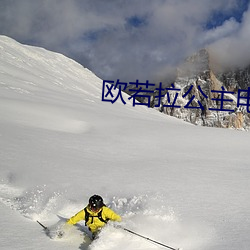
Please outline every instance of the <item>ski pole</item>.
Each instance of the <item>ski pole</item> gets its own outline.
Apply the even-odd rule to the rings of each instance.
[[[48,228],[42,224],[42,223],[37,220],[37,223],[43,227],[45,229],[43,230],[48,230]]]
[[[173,250],[181,250],[178,248],[174,248],[166,245],[162,243],[156,241],[144,236],[130,230],[125,228],[121,228],[124,230],[130,233],[145,239],[152,242],[167,248]]]

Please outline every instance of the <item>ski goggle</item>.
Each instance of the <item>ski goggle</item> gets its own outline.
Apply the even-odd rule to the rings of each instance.
[[[91,210],[95,212],[101,209],[100,208],[100,207],[93,205],[91,205],[89,206]]]

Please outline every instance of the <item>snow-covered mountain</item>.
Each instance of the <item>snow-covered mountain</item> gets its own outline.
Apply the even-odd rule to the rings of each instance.
[[[105,203],[123,217],[123,226],[145,236],[175,248],[180,247],[186,250],[233,250],[237,249],[248,250],[250,245],[249,234],[250,203],[249,134],[241,131],[217,129],[195,126],[143,106],[132,106],[128,100],[125,106],[120,100],[113,104],[101,101],[102,91],[102,81],[91,72],[65,56],[39,48],[22,45],[8,37],[0,36],[0,202],[1,220],[0,249],[71,249],[110,250],[163,249],[160,246],[122,230],[109,225],[102,231],[99,238],[92,244],[84,234],[84,222],[68,230],[62,239],[49,239],[35,220],[41,221],[52,229],[59,220],[58,215],[67,218],[79,211],[87,204],[89,196],[96,193],[103,196]]]
[[[250,85],[249,76],[249,67],[242,69],[226,69],[216,63],[214,58],[208,50],[203,49],[189,57],[178,67],[176,80],[173,83],[175,88],[180,90],[176,103],[177,106],[181,106],[181,108],[177,108],[161,107],[160,110],[167,114],[177,117],[197,125],[238,129],[249,130],[250,124],[250,113],[246,110],[250,110],[244,105],[237,105],[238,98],[241,104],[246,103],[246,99],[239,97],[238,90],[244,90],[239,96],[244,96]],[[162,105],[169,105],[169,101],[166,95],[162,101]],[[176,93],[170,93],[174,91],[169,90],[171,98],[170,97],[172,103]],[[221,98],[222,90],[225,94],[225,98]],[[230,100],[221,102],[220,99],[225,99]]]

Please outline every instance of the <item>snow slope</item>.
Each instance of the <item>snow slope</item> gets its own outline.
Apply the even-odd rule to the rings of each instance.
[[[113,104],[101,101],[102,80],[80,65],[62,55],[39,48],[22,45],[7,37],[0,36],[0,196],[1,225],[0,249],[79,249],[102,250],[106,249],[137,250],[163,249],[157,245],[109,225],[102,232],[99,239],[92,244],[84,234],[85,229],[83,223],[68,230],[63,239],[49,239],[35,220],[41,221],[52,228],[60,222],[57,215],[67,218],[79,211],[87,204],[89,196],[96,193],[102,195],[107,205],[113,209],[123,217],[122,226],[172,247],[180,247],[186,250],[209,250],[216,249],[225,250],[250,250],[250,202],[249,133],[238,131],[193,126],[145,107],[117,102]]]

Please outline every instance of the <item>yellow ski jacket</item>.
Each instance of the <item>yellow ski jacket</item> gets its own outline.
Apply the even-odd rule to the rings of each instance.
[[[99,211],[95,212],[91,211],[88,207],[85,208],[89,214],[89,217],[87,221],[85,221],[86,224],[92,233],[94,233],[96,232],[106,224],[105,221],[111,220],[120,222],[121,221],[121,217],[112,210],[109,208],[105,206],[103,206]],[[67,225],[68,224],[74,225],[75,224],[81,220],[85,220],[85,210],[83,209],[73,216],[67,221]],[[101,221],[98,217],[98,214],[99,216],[101,211],[101,216],[102,220]]]

